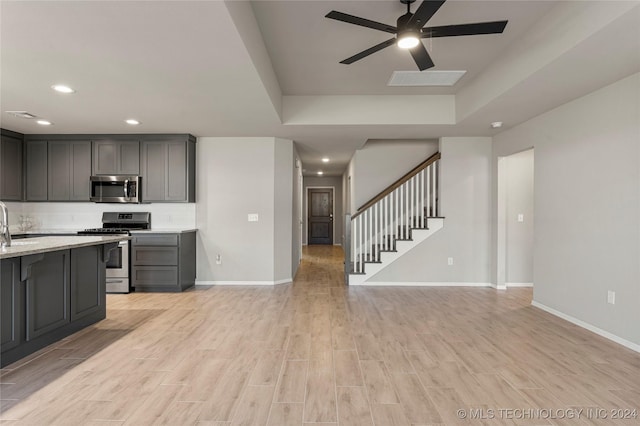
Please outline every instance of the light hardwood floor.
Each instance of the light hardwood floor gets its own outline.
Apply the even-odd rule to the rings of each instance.
[[[640,424],[639,419],[612,419],[613,409],[640,409],[640,355],[530,306],[531,289],[515,289],[504,292],[482,288],[346,288],[342,276],[342,250],[336,247],[307,246],[295,283],[273,287],[210,287],[179,294],[151,294],[109,295],[107,319],[0,371],[1,422],[36,425],[113,424],[222,425],[342,425],[529,424],[533,425]],[[469,415],[485,417],[469,422]],[[463,410],[468,419],[461,419],[458,410]]]

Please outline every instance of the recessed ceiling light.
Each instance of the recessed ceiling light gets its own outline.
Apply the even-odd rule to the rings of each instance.
[[[68,86],[58,84],[56,85],[51,86],[53,90],[54,90],[61,93],[70,94],[75,92],[76,91]]]
[[[17,117],[27,119],[31,119],[36,118],[36,116],[32,114],[25,111],[6,111],[6,113],[10,114]]]
[[[323,172],[322,171],[318,171],[317,174],[317,175],[321,175],[319,176],[323,175]]]
[[[125,122],[130,125],[138,125],[141,123],[138,120],[134,119],[129,119],[125,120]]]
[[[46,120],[36,120],[37,124],[45,126],[53,125],[52,124],[50,121]]]
[[[499,121],[495,121],[497,122],[492,122],[491,125],[492,128],[501,128],[503,126],[503,122]]]
[[[323,159],[322,157],[322,162],[327,163],[331,160],[330,159],[326,157],[324,157]]]

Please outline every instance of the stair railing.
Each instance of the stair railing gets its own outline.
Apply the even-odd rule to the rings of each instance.
[[[351,218],[349,250],[349,254],[345,261],[345,269],[349,269],[351,273],[364,274],[364,264],[368,262],[380,262],[380,252],[385,251],[396,251],[396,240],[411,240],[411,229],[427,229],[427,217],[439,217],[439,161],[441,157],[440,153],[436,153],[410,171],[359,208]]]

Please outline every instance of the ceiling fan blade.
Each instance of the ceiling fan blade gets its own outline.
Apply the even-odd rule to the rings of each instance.
[[[423,27],[428,21],[439,9],[445,2],[447,0],[424,0],[416,10],[411,18],[408,23],[408,27],[419,29]]]
[[[416,47],[409,49],[410,52],[420,71],[433,67],[435,65],[421,41]]]
[[[443,37],[460,36],[486,34],[495,34],[503,32],[508,22],[509,21],[498,21],[478,23],[463,24],[432,27],[423,28],[421,32],[421,38],[430,38]]]
[[[324,17],[352,24],[374,29],[390,33],[396,33],[397,29],[396,27],[362,18],[340,12],[336,11],[331,11]]]
[[[345,64],[350,64],[366,57],[374,53],[392,45],[396,43],[396,38],[394,37],[359,53],[340,62],[340,63]]]

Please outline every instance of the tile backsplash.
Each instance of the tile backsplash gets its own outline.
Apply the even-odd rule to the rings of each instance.
[[[7,203],[10,215],[9,220],[12,232],[17,232],[23,230],[77,230],[87,228],[93,228],[102,226],[101,221],[102,213],[106,211],[131,212],[142,211],[151,213],[152,228],[196,228],[195,211],[195,203],[164,203],[142,204],[113,204],[91,203],[17,203]]]

